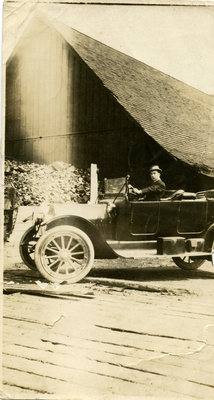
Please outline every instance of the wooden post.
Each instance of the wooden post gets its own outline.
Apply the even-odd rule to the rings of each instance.
[[[91,164],[91,173],[90,182],[91,186],[90,191],[90,203],[95,204],[97,203],[98,199],[98,183],[97,168],[97,164]]]

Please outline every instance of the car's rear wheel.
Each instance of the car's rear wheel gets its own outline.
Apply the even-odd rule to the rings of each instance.
[[[173,257],[173,261],[174,261],[176,265],[182,269],[187,270],[194,270],[200,267],[205,261],[204,259],[198,259],[195,257],[184,256],[183,258],[179,257]]]
[[[78,228],[67,225],[55,227],[45,232],[38,241],[35,250],[35,261],[37,268],[44,278],[55,283],[68,283],[68,284],[77,282],[84,278],[89,272],[92,267],[94,259],[94,248],[90,239],[83,231]]]
[[[36,270],[36,266],[34,258],[35,247],[38,240],[37,232],[34,226],[28,229],[24,234],[21,239],[19,247],[20,255],[23,261],[28,267],[29,268],[33,270]]]

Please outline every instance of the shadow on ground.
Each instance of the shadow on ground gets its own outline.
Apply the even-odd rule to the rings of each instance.
[[[149,258],[151,259],[135,260],[120,259],[114,260],[95,260],[94,267],[88,276],[116,279],[124,279],[138,281],[167,281],[165,280],[174,281],[191,279],[195,280],[200,279],[206,280],[214,279],[214,269],[212,266],[211,262],[206,261],[200,268],[192,271],[186,271],[177,267],[171,259],[167,259]]]
[[[200,279],[205,280],[210,280],[214,279],[214,269],[211,264],[212,263],[207,262],[199,269],[192,271],[185,271],[175,266],[172,261],[168,261],[168,264],[163,263],[161,264],[156,260],[143,261],[135,260],[96,260],[93,268],[87,277],[107,278],[119,280],[142,281],[140,282],[148,281],[152,282],[169,281],[184,281],[189,279],[194,280]],[[16,269],[14,266],[4,271],[4,281],[20,281],[23,283],[30,283],[37,280],[45,281],[39,272],[28,269],[24,264],[21,263],[16,265]]]
[[[152,281],[177,280],[175,281],[181,280],[185,280],[190,278],[193,279],[214,279],[214,272],[209,272],[201,270],[189,271],[179,270],[171,268],[164,267],[154,268],[150,267],[146,269],[133,268],[131,269],[126,268],[114,270],[106,268],[92,270],[88,276],[107,278],[116,279],[124,279],[138,281]]]

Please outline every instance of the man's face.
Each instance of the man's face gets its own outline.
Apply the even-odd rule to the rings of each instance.
[[[151,171],[150,174],[151,180],[154,182],[160,179],[160,173],[157,171]]]

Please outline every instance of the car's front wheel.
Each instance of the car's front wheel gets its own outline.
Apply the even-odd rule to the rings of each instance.
[[[176,265],[182,269],[187,270],[194,270],[200,267],[205,261],[204,259],[198,259],[194,257],[184,256],[183,258],[179,257],[173,257],[173,261],[174,261]]]
[[[84,278],[89,272],[93,264],[94,258],[94,248],[90,239],[83,231],[78,228],[67,225],[55,227],[45,232],[39,239],[35,249],[35,261],[37,268],[43,277],[52,282],[57,283],[68,283],[68,284],[77,282]]]

